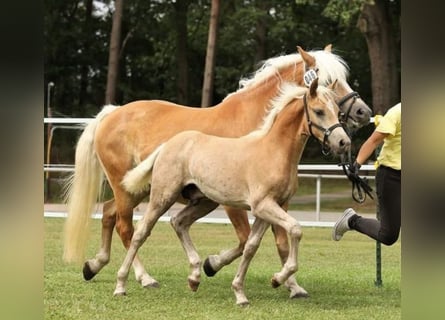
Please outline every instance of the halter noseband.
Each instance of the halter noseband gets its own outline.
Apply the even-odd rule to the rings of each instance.
[[[339,127],[341,128],[343,127],[341,123],[337,123],[326,129],[323,127],[311,121],[307,104],[307,95],[306,93],[303,97],[305,111],[309,128],[310,134],[315,138],[316,138],[312,131],[312,126],[313,126],[323,132],[324,135],[322,143],[322,153],[327,156],[330,152],[330,150],[327,144],[327,141],[334,129]]]
[[[346,123],[349,117],[350,112],[352,108],[352,107],[358,98],[360,98],[359,94],[357,92],[353,91],[340,99],[337,104],[338,105],[340,109],[342,109],[342,105],[346,103],[348,100],[352,99],[352,100],[346,110],[346,112],[340,111],[339,112],[338,116],[340,123]]]

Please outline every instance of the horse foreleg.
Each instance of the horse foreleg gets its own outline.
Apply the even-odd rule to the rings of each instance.
[[[194,204],[191,202],[179,212],[172,216],[170,222],[182,244],[184,250],[188,258],[191,271],[188,280],[189,287],[192,291],[196,291],[199,287],[201,274],[200,267],[201,269],[201,260],[197,251],[192,242],[189,232],[190,226],[197,220],[215,209],[218,205],[218,204],[208,199],[201,199],[199,202]]]
[[[221,251],[218,255],[212,255],[208,256],[204,263],[204,270],[207,276],[211,277],[215,275],[220,269],[234,261],[237,258],[241,256],[250,232],[250,227],[246,210],[237,209],[229,207],[225,207],[226,212],[234,228],[236,233],[239,240],[239,245],[235,248]]]
[[[307,297],[309,295],[305,289],[298,285],[294,277],[296,272],[298,269],[298,251],[299,243],[301,239],[302,235],[301,227],[299,223],[289,216],[290,220],[289,221],[290,228],[288,230],[290,237],[290,244],[289,255],[280,272],[276,273],[271,280],[272,286],[275,288],[284,282],[288,287],[291,291],[290,297],[293,298],[303,297]]]
[[[232,283],[232,289],[234,292],[236,299],[236,304],[242,306],[248,305],[249,302],[244,292],[244,288],[245,278],[249,265],[257,250],[260,244],[262,238],[269,225],[270,224],[260,218],[256,218],[254,222],[249,236],[244,248],[241,260],[235,277]]]
[[[283,228],[277,225],[272,225],[272,229],[275,239],[276,246],[279,254],[282,265],[287,261],[289,254],[289,247],[288,236],[287,231]],[[300,296],[302,289],[298,284],[295,278],[295,275],[291,275],[284,283],[285,287],[290,291],[290,298],[295,298]]]
[[[103,206],[102,229],[102,241],[100,249],[95,258],[87,260],[84,265],[83,270],[83,275],[85,280],[91,280],[103,267],[109,263],[110,259],[111,244],[113,231],[116,223],[116,210],[114,198],[105,202]]]

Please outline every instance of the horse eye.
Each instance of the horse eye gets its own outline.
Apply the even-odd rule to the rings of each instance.
[[[324,110],[319,109],[315,109],[314,111],[317,116],[324,116],[325,114]]]

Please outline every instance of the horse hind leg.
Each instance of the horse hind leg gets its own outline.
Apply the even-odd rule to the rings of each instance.
[[[206,258],[203,268],[206,275],[210,277],[214,276],[217,272],[225,266],[233,262],[234,260],[242,255],[244,248],[250,232],[250,225],[248,219],[247,212],[244,210],[229,207],[225,207],[226,212],[236,232],[239,242],[238,247],[233,248],[228,250],[223,250],[217,255],[211,255]]]
[[[236,300],[236,304],[240,306],[247,306],[249,303],[244,291],[245,278],[249,265],[251,261],[258,249],[261,241],[266,231],[270,224],[260,218],[256,218],[253,224],[251,232],[245,245],[240,263],[234,279],[232,282],[232,289],[234,292]]]
[[[133,220],[133,209],[146,195],[146,193],[134,196],[120,189],[115,189],[114,192],[115,196],[116,216],[116,230],[119,235],[124,246],[128,250],[129,246],[130,246],[134,231]],[[159,287],[158,281],[149,275],[141,261],[138,255],[136,255],[132,262],[136,280],[145,288],[153,287],[155,288]]]
[[[127,249],[127,253],[122,264],[117,273],[117,283],[114,292],[114,296],[126,295],[126,284],[131,264],[135,265],[135,261],[137,257],[137,252],[138,250],[146,240],[157,221],[162,214],[167,211],[173,202],[170,204],[165,206],[149,203],[147,211],[137,225],[136,230],[133,235]]]
[[[179,212],[174,214],[171,218],[170,222],[175,231],[188,258],[191,272],[188,277],[188,285],[192,291],[197,291],[200,283],[201,273],[200,269],[201,267],[201,260],[197,251],[191,239],[189,232],[190,227],[195,221],[213,211],[218,205],[218,204],[206,198],[195,201],[190,201],[188,205]]]
[[[109,263],[110,259],[111,244],[113,231],[116,223],[116,210],[115,203],[114,199],[110,199],[104,203],[103,207],[102,228],[102,242],[99,251],[94,258],[88,260],[84,263],[83,272],[84,279],[88,281],[92,279],[95,275],[99,273],[102,268]]]

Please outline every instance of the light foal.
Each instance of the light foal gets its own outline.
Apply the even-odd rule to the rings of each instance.
[[[118,272],[115,295],[126,295],[126,284],[131,264],[139,248],[150,234],[156,222],[178,199],[185,188],[193,186],[189,202],[172,220],[176,230],[190,261],[191,271],[189,278],[189,284],[195,291],[199,282],[199,258],[188,233],[189,230],[176,221],[179,217],[183,222],[189,217],[204,216],[220,204],[244,210],[251,210],[255,220],[243,252],[242,259],[232,285],[238,306],[249,304],[244,292],[244,282],[249,263],[257,250],[264,233],[269,225],[278,225],[286,231],[290,238],[289,252],[281,271],[272,276],[272,286],[276,287],[283,283],[297,271],[298,246],[302,235],[302,230],[296,219],[287,214],[282,208],[294,194],[297,188],[297,168],[308,137],[312,135],[337,154],[345,153],[350,147],[350,139],[338,120],[338,108],[329,89],[318,86],[315,79],[309,89],[292,85],[284,85],[280,95],[274,102],[260,129],[239,138],[229,138],[212,136],[196,131],[185,131],[170,139],[125,176],[122,184],[129,192],[137,193],[147,185],[145,181],[150,180],[150,199],[146,212],[138,223],[126,256],[122,265]],[[300,286],[296,295],[304,297],[308,293]]]
[[[327,46],[324,50],[307,52],[300,48],[299,53],[269,59],[252,78],[242,81],[242,88],[226,97],[220,104],[209,108],[192,108],[158,100],[140,101],[131,102],[121,107],[106,106],[85,129],[77,143],[74,174],[68,184],[68,216],[65,226],[65,236],[64,257],[65,261],[83,261],[88,236],[90,219],[101,191],[104,173],[115,197],[104,203],[103,208],[101,248],[95,257],[84,262],[83,275],[86,280],[92,279],[110,260],[111,243],[114,226],[125,247],[128,248],[133,234],[133,210],[148,194],[149,187],[142,192],[135,194],[129,192],[122,187],[122,180],[126,173],[136,166],[161,144],[180,132],[186,130],[196,130],[219,136],[238,137],[246,134],[258,127],[267,109],[270,99],[278,95],[281,86],[285,81],[302,85],[303,75],[306,69],[317,69],[320,85],[326,85],[338,79],[336,90],[339,99],[352,91],[346,80],[348,70],[345,62],[338,56],[331,52],[331,47]],[[250,230],[246,211],[225,206],[225,208],[239,239],[239,246],[230,251],[232,260],[240,256]],[[368,123],[372,111],[360,98],[352,97],[344,105],[344,114],[350,106],[349,118],[345,119],[348,125],[358,127]],[[133,263],[136,279],[145,287],[157,287],[157,282],[146,271],[137,255]],[[273,228],[279,253],[282,258],[287,256],[288,246],[286,232],[278,227]],[[223,266],[215,264],[211,268],[213,274]],[[213,262],[222,260],[211,258]],[[223,263],[231,263],[226,258]]]

